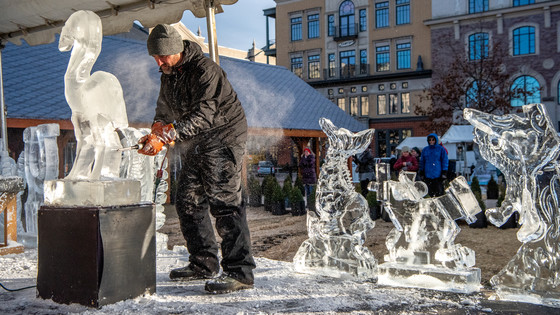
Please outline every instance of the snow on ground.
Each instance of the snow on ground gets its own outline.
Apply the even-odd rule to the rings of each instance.
[[[174,251],[159,252],[157,259],[157,283],[156,294],[143,296],[104,306],[100,309],[90,308],[76,304],[67,305],[37,298],[35,288],[14,292],[8,292],[0,288],[0,314],[156,314],[272,314],[276,313],[291,314],[319,313],[324,314],[345,313],[349,314],[384,313],[424,314],[428,312],[452,314],[494,312],[491,308],[483,305],[484,295],[480,293],[468,295],[416,289],[383,287],[374,284],[296,273],[291,263],[260,258],[256,258],[257,266],[255,270],[255,288],[221,295],[208,294],[204,290],[204,281],[182,282],[169,281],[168,274],[171,269],[186,265],[188,253],[184,247],[175,246]],[[36,284],[37,266],[37,249],[26,249],[24,253],[0,256],[0,283],[10,289],[15,289]]]
[[[169,281],[168,274],[171,269],[186,265],[187,254],[185,247],[175,247],[175,250],[157,254],[157,283],[156,294],[143,296],[94,309],[76,304],[66,305],[36,297],[36,288],[14,292],[0,291],[0,313],[7,314],[28,313],[53,314],[65,313],[104,314],[176,314],[180,313],[213,314],[248,314],[321,312],[319,313],[362,312],[387,309],[400,310],[415,310],[419,312],[436,307],[458,309],[483,309],[476,304],[479,297],[445,293],[434,291],[392,288],[381,288],[372,283],[366,283],[295,273],[291,263],[258,258],[255,273],[255,289],[220,295],[209,294],[204,291],[204,281],[184,282]],[[24,254],[0,256],[0,282],[9,289],[15,289],[36,284],[37,269],[37,249],[26,249]]]

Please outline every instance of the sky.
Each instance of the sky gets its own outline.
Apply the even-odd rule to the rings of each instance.
[[[263,48],[266,44],[266,18],[263,14],[264,9],[272,8],[276,6],[275,0],[239,0],[232,5],[222,5],[224,12],[216,15],[216,25],[218,41],[218,45],[245,51],[252,47],[253,40],[255,40],[257,48]],[[200,26],[201,32],[201,36],[205,37],[206,43],[208,38],[207,33],[206,18],[196,18],[191,11],[185,11],[181,22],[195,34]],[[270,39],[275,39],[274,19],[269,19]]]

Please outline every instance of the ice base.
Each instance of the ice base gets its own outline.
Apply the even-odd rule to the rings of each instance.
[[[537,304],[553,307],[560,308],[560,292],[544,291],[535,291],[537,290],[528,291],[516,288],[501,286],[494,287],[496,294],[492,298],[498,298],[499,300]]]
[[[121,179],[99,180],[69,180],[64,179],[56,180],[46,181],[44,185],[44,195],[45,205],[84,206],[108,206],[138,204],[141,202],[141,183],[137,180]]]
[[[378,284],[383,285],[402,287],[410,287],[462,293],[470,293],[479,291],[480,288],[481,272],[479,268],[470,268],[458,270],[439,267],[432,265],[427,266],[413,265],[408,265],[393,263],[382,263],[378,269]]]

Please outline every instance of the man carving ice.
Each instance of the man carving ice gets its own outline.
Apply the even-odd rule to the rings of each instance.
[[[189,280],[207,279],[205,290],[214,293],[224,293],[253,287],[255,262],[252,255],[250,237],[241,190],[241,169],[247,136],[247,123],[243,108],[224,71],[215,63],[203,55],[200,46],[190,41],[184,40],[172,26],[160,24],[153,29],[148,38],[147,44],[148,52],[155,60],[162,71],[160,92],[151,133],[138,141],[145,146],[138,153],[154,155],[165,145],[176,140],[177,148],[181,150],[182,168],[178,184],[176,208],[189,253],[189,264],[185,267],[172,270],[169,276],[173,280]],[[219,271],[218,246],[213,230],[210,214],[216,218],[216,229],[222,240],[221,245],[223,274],[215,279]]]

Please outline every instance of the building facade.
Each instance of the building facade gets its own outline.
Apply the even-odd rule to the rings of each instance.
[[[466,58],[472,61],[488,56],[494,47],[501,46],[505,47],[502,70],[507,73],[513,89],[521,89],[528,92],[518,96],[514,95],[511,99],[511,106],[515,107],[531,103],[544,103],[556,128],[560,127],[559,100],[560,82],[560,1],[518,0],[432,0],[432,18],[425,23],[431,28],[432,48],[438,50],[443,59],[451,54],[445,52],[446,44],[441,41],[450,37],[457,47],[463,47]],[[445,62],[433,65],[433,77],[444,75],[446,69],[442,66]],[[467,94],[477,94],[476,88],[484,84],[472,84]],[[468,102],[467,96],[464,102]]]
[[[423,23],[431,17],[430,1],[390,0],[276,0],[276,50],[277,64],[286,67],[348,113],[368,127],[376,130],[375,140],[372,145],[376,156],[383,157],[395,154],[395,147],[408,136],[421,136],[427,134],[422,125],[426,118],[417,116],[414,109],[418,106],[429,106],[422,96],[431,83],[431,73],[430,28]]]

